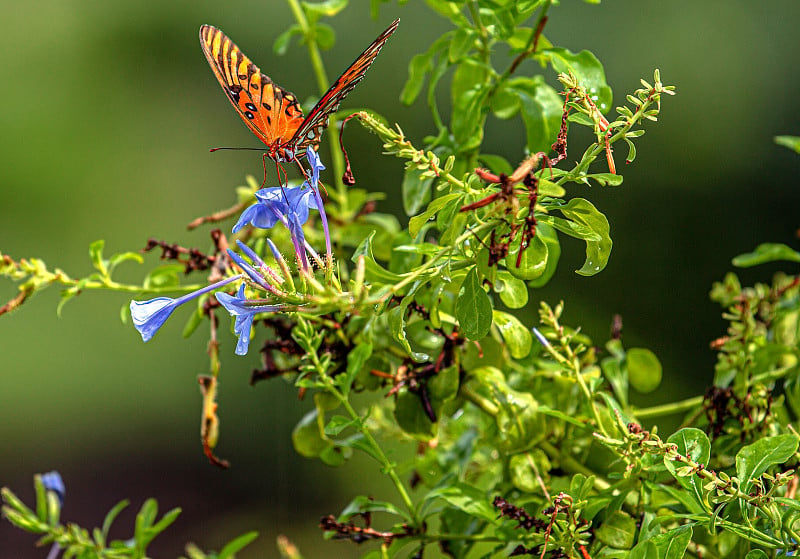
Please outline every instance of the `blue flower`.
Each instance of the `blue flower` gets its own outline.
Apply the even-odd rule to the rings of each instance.
[[[52,471],[41,475],[41,481],[46,491],[51,491],[55,493],[59,501],[60,506],[63,506],[65,494],[65,486],[61,477],[57,471]]]
[[[148,342],[166,321],[177,307],[206,293],[227,284],[242,278],[242,274],[229,277],[196,291],[175,299],[167,297],[159,297],[146,301],[131,301],[130,310],[134,326],[140,333],[144,342]]]
[[[264,289],[269,291],[274,292],[272,286],[268,284],[262,275],[238,254],[228,247],[227,252],[229,256],[247,275],[250,279]],[[247,252],[252,255],[257,257],[254,252],[247,247]],[[240,242],[239,246],[247,246]]]
[[[235,353],[238,355],[245,355],[248,351],[250,339],[250,334],[254,316],[259,313],[266,312],[275,312],[281,309],[281,305],[265,305],[249,302],[245,297],[245,284],[243,283],[235,296],[222,292],[216,293],[215,295],[220,304],[223,305],[230,314],[235,317],[234,332],[238,337],[238,341]]]
[[[327,168],[322,163],[317,152],[310,146],[309,146],[306,153],[307,159],[311,166],[312,176],[310,184],[306,182],[310,186],[316,189],[318,187],[319,179],[319,171]]]
[[[236,233],[248,224],[261,229],[271,229],[279,220],[287,226],[290,220],[295,219],[302,225],[308,220],[309,208],[317,209],[317,201],[312,195],[312,190],[302,186],[292,188],[270,187],[259,190],[255,194],[258,201],[243,212],[231,232]]]
[[[326,243],[327,258],[329,271],[332,267],[332,252],[330,236],[327,218],[322,199],[319,190],[319,171],[325,169],[316,151],[309,146],[306,153],[307,159],[311,166],[312,175],[310,181],[307,180],[304,184],[310,187],[314,194],[315,206],[319,211],[325,239]]]

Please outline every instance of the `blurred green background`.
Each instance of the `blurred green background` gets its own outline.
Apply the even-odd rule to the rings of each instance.
[[[714,359],[707,343],[725,332],[719,309],[706,299],[710,285],[730,268],[730,258],[764,241],[796,243],[799,157],[771,142],[775,134],[800,134],[797,24],[800,2],[779,0],[757,6],[743,0],[669,3],[626,0],[594,6],[571,0],[552,10],[545,34],[556,45],[593,51],[604,64],[617,104],[658,66],[665,83],[678,85],[678,96],[664,100],[661,118],[638,143],[638,160],[627,169],[622,148],[616,162],[626,181],[618,189],[572,188],[570,194],[589,198],[610,220],[615,246],[608,268],[596,278],[581,278],[573,273],[583,262],[583,245],[566,240],[561,268],[548,287],[533,294],[530,311],[540,299],[567,302],[566,322],[581,325],[598,342],[605,340],[612,314],[623,314],[625,345],[651,347],[665,364],[665,390],[637,402],[661,402],[698,393],[711,382]],[[104,237],[108,253],[140,249],[150,236],[207,249],[207,231],[187,233],[185,223],[234,202],[233,188],[249,174],[261,177],[261,154],[250,152],[207,153],[212,145],[258,145],[227,103],[198,46],[198,26],[209,22],[225,30],[268,75],[303,99],[317,94],[304,49],[295,45],[284,58],[272,53],[272,40],[291,23],[289,8],[277,1],[71,2],[52,0],[24,3],[3,1],[0,107],[0,251],[15,258],[37,256],[77,277],[89,273],[87,246]],[[343,543],[323,543],[315,523],[321,515],[338,512],[356,492],[394,498],[366,459],[336,471],[296,456],[289,441],[292,427],[310,405],[279,380],[249,387],[250,370],[259,365],[255,351],[243,359],[232,354],[235,340],[222,328],[221,441],[218,452],[233,463],[229,472],[209,466],[199,446],[200,399],[196,376],[207,372],[204,333],[182,340],[183,311],[147,345],[117,317],[129,298],[118,294],[88,293],[67,305],[61,318],[54,316],[59,293],[52,289],[1,320],[0,482],[32,503],[31,475],[58,468],[68,485],[64,518],[92,528],[115,502],[129,497],[132,508],[118,520],[116,537],[129,537],[134,512],[149,495],[158,498],[163,510],[180,505],[185,513],[151,548],[153,557],[176,557],[188,540],[216,550],[232,536],[253,528],[263,535],[244,557],[275,557],[274,536],[286,532],[308,557],[355,557],[367,550]],[[335,77],[396,16],[403,23],[367,76],[343,106],[374,108],[416,140],[432,132],[423,104],[405,108],[397,101],[409,59],[449,27],[420,3],[383,5],[380,22],[369,20],[366,0],[359,0],[332,22],[339,40],[324,56],[330,77]],[[353,126],[351,158],[362,188],[398,192],[403,163],[381,157],[377,139]],[[490,122],[487,149],[518,162],[523,156],[524,132],[516,122]],[[46,551],[33,549],[34,538],[0,521],[0,557],[43,557]],[[775,267],[744,273],[745,281],[768,280]],[[0,301],[12,297],[17,286],[0,283]],[[400,212],[395,195],[378,210]],[[130,264],[124,273],[134,281],[144,269]],[[571,161],[584,149],[573,139]],[[530,61],[520,71],[539,72]]]

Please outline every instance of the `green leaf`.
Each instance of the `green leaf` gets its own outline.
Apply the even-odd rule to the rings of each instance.
[[[580,175],[582,179],[592,179],[596,181],[600,186],[620,186],[623,182],[623,176],[621,175],[609,173],[595,173],[593,174]]]
[[[320,0],[322,1],[309,2],[303,1],[301,4],[305,13],[309,19],[319,18],[321,16],[332,17],[344,9],[347,5],[349,0]]]
[[[794,136],[783,135],[774,137],[775,144],[794,150],[796,153],[800,153],[800,137]]]
[[[448,46],[448,58],[451,63],[456,63],[465,57],[475,42],[476,36],[476,32],[471,29],[465,28],[458,28]]]
[[[478,340],[487,335],[492,323],[492,305],[475,268],[473,268],[464,278],[456,301],[455,312],[456,317],[459,322],[462,334],[469,340]]]
[[[338,435],[348,428],[356,425],[358,421],[339,415],[334,415],[328,422],[325,427],[325,435],[329,437],[334,437]]]
[[[407,309],[407,303],[392,307],[387,313],[390,330],[393,339],[398,342],[409,355],[413,355],[413,351],[409,343],[406,332],[405,314]]]
[[[409,76],[400,95],[400,99],[403,104],[408,105],[412,104],[419,95],[425,83],[425,75],[433,70],[433,58],[448,48],[453,32],[448,32],[443,35],[433,43],[427,52],[415,55],[411,60],[408,67],[408,72]]]
[[[776,261],[781,261],[800,262],[800,254],[785,244],[771,243],[763,243],[756,248],[753,252],[739,255],[732,260],[734,266],[745,268]]]
[[[347,358],[347,363],[346,374],[337,376],[335,380],[337,384],[341,387],[343,394],[348,394],[353,381],[361,370],[366,362],[372,354],[373,348],[372,343],[359,343],[355,348],[348,353]]]
[[[531,458],[528,453],[523,453],[514,455],[510,458],[508,468],[511,481],[516,488],[526,493],[534,493],[539,487],[536,477],[536,473],[531,467],[530,462]]]
[[[419,395],[412,393],[407,390],[403,390],[396,396],[394,414],[398,424],[406,433],[413,435],[421,436],[425,439],[429,438],[433,436],[435,426],[426,413],[421,399]]]
[[[503,84],[490,98],[490,108],[492,112],[497,118],[505,120],[512,118],[520,111],[522,104],[520,96],[508,88],[507,84]]]
[[[619,556],[627,559],[660,559],[658,551],[654,543],[650,540],[642,540],[628,552]]]
[[[338,467],[345,463],[352,455],[352,449],[347,445],[341,445],[333,444],[326,448],[320,453],[319,458],[326,465],[334,467]]]
[[[332,442],[321,435],[319,427],[317,410],[313,409],[304,415],[292,431],[292,440],[295,450],[302,456],[309,458],[316,458],[327,448],[332,447]]]
[[[475,487],[462,482],[455,482],[446,486],[435,489],[428,494],[427,499],[441,498],[446,501],[451,505],[471,516],[479,518],[492,525],[497,522],[497,513],[495,508],[491,505],[489,496],[483,491]]]
[[[362,254],[365,258],[366,280],[389,284],[398,283],[403,277],[393,273],[385,269],[384,267],[377,263],[373,255],[372,244],[375,233],[374,230],[370,235],[366,237],[356,249],[351,259],[355,263]]]
[[[539,178],[538,186],[540,199],[545,196],[548,196],[558,198],[564,197],[566,190],[564,187],[544,178]]]
[[[526,130],[527,141],[526,146],[531,153],[542,151],[549,152],[551,144],[555,141],[561,125],[561,118],[563,106],[563,101],[554,88],[545,83],[541,75],[534,78],[520,78],[509,81],[508,90],[517,93],[521,102],[521,114]]]
[[[709,464],[711,446],[708,438],[704,432],[695,428],[683,428],[669,437],[666,442],[677,445],[677,452],[683,456],[688,456],[694,461],[701,464]],[[710,506],[703,498],[702,480],[693,474],[688,476],[679,476],[677,470],[683,464],[664,458],[665,467],[684,489],[688,489],[698,504],[706,510],[710,510]]]
[[[589,276],[597,274],[605,268],[611,253],[612,241],[609,234],[610,228],[607,218],[588,201],[581,198],[573,198],[566,205],[559,208],[562,213],[569,219],[590,229],[600,237],[600,241],[586,240],[586,259],[582,268],[576,271],[580,275]]]
[[[626,163],[628,164],[634,161],[636,157],[637,153],[635,145],[631,140],[626,137],[623,138],[626,143],[628,147],[628,154],[626,158]]]
[[[484,117],[488,109],[485,102],[490,89],[488,85],[481,84],[466,92],[454,100],[452,116],[452,131],[454,139],[460,151],[466,151],[479,146],[483,138]]]
[[[511,453],[527,451],[540,442],[547,434],[545,414],[539,413],[539,404],[530,392],[517,391],[510,387],[502,371],[494,367],[483,366],[471,370],[465,381],[465,386],[474,402],[489,413],[494,416],[500,436],[499,447],[506,452]]]
[[[505,259],[505,265],[508,272],[514,277],[523,280],[535,280],[543,275],[547,269],[548,253],[548,246],[539,235],[534,236],[520,256],[519,254],[522,241],[522,235],[518,233],[511,243]]]
[[[609,546],[618,549],[632,549],[636,530],[636,521],[628,514],[619,510],[615,510],[595,531],[595,535],[597,539]]]
[[[552,465],[544,452],[538,449],[532,451],[523,453],[515,454],[509,459],[508,469],[511,483],[518,489],[526,493],[535,493],[541,491],[541,486],[538,477],[538,472],[546,472],[552,470]]]
[[[457,395],[459,386],[459,367],[454,365],[441,370],[428,381],[428,388],[431,398],[436,400],[440,403],[453,399]]]
[[[548,255],[545,265],[545,269],[538,278],[528,281],[528,285],[534,288],[543,287],[552,277],[555,273],[560,258],[561,252],[560,245],[556,231],[553,227],[540,221],[537,224],[536,237],[546,245]]]
[[[484,167],[496,174],[503,173],[510,175],[512,174],[514,170],[508,160],[501,156],[493,154],[482,153],[478,155],[479,162],[480,160]]]
[[[443,247],[454,244],[455,239],[465,231],[467,220],[467,214],[462,212],[455,213],[451,220],[445,221],[443,218],[447,210],[447,207],[437,215],[437,226],[442,232],[439,245]],[[458,207],[457,200],[449,204],[454,208]]]
[[[184,270],[184,266],[177,264],[166,264],[153,269],[148,273],[143,282],[143,287],[146,289],[160,288],[161,289],[172,287],[177,288],[180,284],[180,278]]]
[[[516,316],[497,310],[493,310],[493,324],[497,327],[511,354],[516,359],[521,359],[527,356],[530,352],[532,345],[532,335],[530,330],[519,321]]]
[[[632,348],[627,351],[626,360],[629,381],[632,387],[641,393],[649,393],[655,390],[660,385],[662,377],[662,366],[656,355],[648,349],[644,348]]]
[[[335,31],[329,25],[323,24],[317,24],[314,28],[314,39],[321,50],[328,50],[332,48],[335,42]]]
[[[97,270],[104,276],[108,274],[107,267],[107,263],[103,258],[103,252],[105,241],[101,239],[102,240],[97,240],[91,243],[89,248],[90,256],[93,266]]]
[[[544,215],[537,218],[538,224],[547,224],[560,231],[572,237],[586,241],[599,241],[603,238],[589,227],[581,224],[574,221],[550,215]]]
[[[104,540],[107,540],[112,524],[119,514],[128,506],[129,502],[128,500],[123,500],[115,504],[112,508],[106,515],[104,519],[101,532]]]
[[[760,476],[767,471],[770,467],[783,464],[792,457],[798,448],[798,440],[796,436],[791,434],[783,434],[759,439],[755,443],[741,448],[736,455],[736,472],[741,484],[741,492],[748,493],[752,485],[751,480]]]
[[[411,60],[408,67],[408,72],[409,76],[400,95],[400,101],[405,105],[410,105],[415,101],[422,89],[425,82],[424,78],[426,73],[432,69],[432,57],[430,52],[415,55]]]
[[[408,229],[412,238],[416,237],[423,226],[440,210],[451,201],[464,195],[460,193],[451,193],[434,199],[429,205],[425,212],[410,219]]]
[[[202,307],[207,298],[202,298],[198,300],[198,304],[188,318],[182,332],[182,337],[187,338],[200,326],[204,320],[206,315]]]
[[[691,525],[684,525],[653,537],[649,541],[655,544],[658,554],[658,559],[682,559],[691,540],[693,532]]]
[[[405,170],[401,189],[404,212],[410,216],[416,214],[423,206],[429,202],[431,195],[431,186],[434,178],[422,176],[423,171],[414,167]]]
[[[123,252],[125,253],[114,254],[109,260],[109,270],[112,271],[119,265],[127,261],[133,261],[140,264],[144,262],[143,256],[139,253],[133,252]]]
[[[756,549],[748,552],[744,559],[768,559],[769,556],[762,550]]]
[[[225,545],[219,553],[216,559],[226,559],[234,557],[237,552],[238,552],[248,545],[257,538],[259,534],[255,531],[251,531],[237,537]]]
[[[359,495],[352,500],[338,516],[338,522],[345,522],[356,516],[368,513],[382,512],[397,516],[408,521],[412,520],[409,514],[400,509],[391,502],[377,500],[371,497]]]
[[[600,112],[606,113],[611,108],[612,100],[612,89],[607,85],[603,67],[599,60],[590,51],[584,50],[576,54],[564,48],[550,48],[537,53],[548,57],[555,72],[571,73],[577,78],[580,85],[585,88]]]
[[[301,36],[303,32],[299,24],[293,24],[285,31],[278,35],[278,36],[273,43],[273,52],[282,57],[288,50],[291,43],[291,38],[295,35]]]
[[[494,287],[495,291],[499,294],[501,301],[508,307],[512,309],[519,309],[524,307],[528,304],[529,294],[526,284],[521,280],[514,277],[506,270],[500,270],[497,275],[497,280]]]
[[[628,403],[628,380],[627,371],[622,367],[620,358],[615,356],[604,358],[601,362],[601,369],[606,379],[611,386],[615,397],[619,400],[623,407],[627,407]]]
[[[450,92],[451,102],[455,107],[461,98],[469,92],[477,90],[486,83],[486,79],[487,69],[485,65],[475,60],[467,59],[457,65],[451,81]]]

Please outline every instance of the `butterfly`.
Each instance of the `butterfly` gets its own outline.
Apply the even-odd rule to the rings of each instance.
[[[209,25],[203,25],[200,29],[200,40],[203,51],[217,79],[239,115],[248,127],[267,147],[267,156],[277,162],[289,162],[304,155],[307,147],[311,146],[316,149],[330,117],[338,108],[342,101],[364,76],[382,48],[399,24],[398,18],[382,33],[371,44],[334,83],[305,117],[295,95],[277,85],[254,64],[221,30]]]

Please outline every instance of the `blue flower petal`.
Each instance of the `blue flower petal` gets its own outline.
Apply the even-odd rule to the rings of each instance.
[[[130,306],[131,315],[134,326],[141,335],[144,342],[148,342],[163,325],[177,307],[206,293],[242,278],[242,273],[227,278],[175,299],[167,297],[159,297],[145,301],[131,301]]]
[[[280,310],[280,305],[257,305],[249,304],[245,296],[245,286],[243,283],[235,296],[225,293],[220,292],[215,294],[217,299],[235,319],[234,326],[234,332],[238,338],[237,346],[235,352],[238,355],[245,355],[249,347],[251,329],[255,314],[263,312],[274,312]]]
[[[236,233],[245,226],[249,224],[262,229],[268,229],[273,227],[277,222],[280,214],[276,214],[269,205],[261,202],[257,202],[246,209],[242,214],[232,230],[233,233]]]
[[[63,508],[63,504],[65,496],[65,486],[59,472],[54,470],[41,475],[41,480],[45,490],[54,492],[58,498],[60,504]]]
[[[311,166],[312,176],[312,185],[315,190],[318,186],[319,178],[319,174],[320,170],[327,169],[322,163],[317,152],[310,146],[309,146],[306,153],[307,159]]]
[[[176,300],[168,297],[160,297],[145,301],[131,301],[130,306],[131,316],[135,327],[141,335],[144,342],[148,342],[166,321],[177,307]]]

